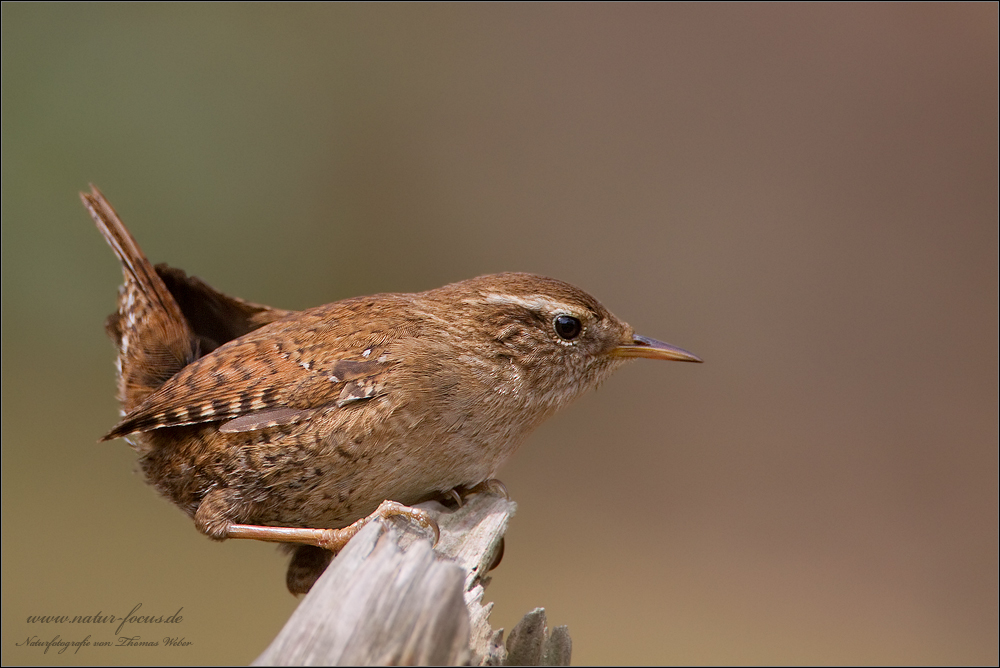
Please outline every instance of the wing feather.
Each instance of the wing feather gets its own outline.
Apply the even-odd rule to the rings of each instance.
[[[331,341],[328,310],[335,305],[313,309],[292,321],[277,321],[232,341],[186,366],[147,398],[105,436],[106,440],[126,435],[161,428],[223,421],[226,432],[246,431],[299,421],[314,408],[335,405],[339,407],[376,396],[381,392],[382,377],[394,364],[385,351],[383,332],[378,348],[351,340]]]

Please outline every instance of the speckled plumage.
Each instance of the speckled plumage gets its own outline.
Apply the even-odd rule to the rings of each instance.
[[[531,430],[560,407],[603,380],[629,356],[695,359],[656,353],[664,345],[638,336],[587,294],[565,282],[528,274],[512,273],[483,276],[420,293],[359,297],[296,312],[253,304],[221,294],[199,280],[164,265],[152,267],[103,196],[95,189],[81,198],[123,264],[124,284],[106,327],[118,346],[119,394],[124,417],[105,438],[126,437],[138,453],[147,481],[192,517],[201,532],[224,539],[231,524],[337,528],[370,514],[387,498],[409,505],[490,479]],[[322,570],[328,560],[300,547],[291,569]],[[553,329],[554,317],[575,317],[582,330],[568,341]]]

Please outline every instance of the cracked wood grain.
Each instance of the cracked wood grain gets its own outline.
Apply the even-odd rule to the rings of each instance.
[[[483,604],[484,587],[491,581],[487,572],[501,546],[507,524],[517,504],[494,494],[478,494],[468,497],[463,506],[452,511],[435,502],[420,505],[437,519],[442,533],[438,544],[432,548],[429,535],[405,520],[375,521],[364,528],[339,554],[254,665],[568,665],[572,646],[565,626],[548,631],[544,610],[536,609],[523,618],[504,645],[502,630],[494,631],[488,622],[493,603]]]

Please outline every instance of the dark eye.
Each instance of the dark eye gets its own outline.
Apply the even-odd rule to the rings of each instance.
[[[556,332],[560,337],[566,340],[571,340],[576,338],[582,331],[582,324],[577,318],[566,315],[561,315],[556,317],[553,324]]]

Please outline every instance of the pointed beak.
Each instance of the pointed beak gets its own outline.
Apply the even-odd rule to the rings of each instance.
[[[703,360],[689,352],[673,345],[641,336],[635,335],[631,344],[620,345],[612,349],[609,354],[616,356],[630,358],[636,357],[675,361],[696,362],[701,363]]]

